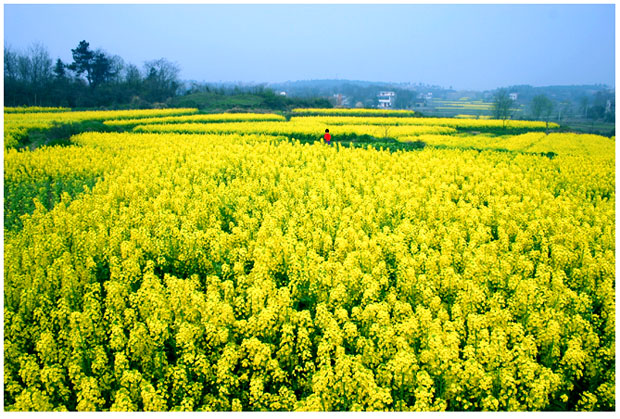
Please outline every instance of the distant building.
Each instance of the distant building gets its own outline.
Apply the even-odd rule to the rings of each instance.
[[[286,96],[287,95],[285,91],[281,91],[280,93],[279,91],[279,95],[284,96]]]
[[[378,99],[378,108],[385,109],[390,109],[394,107],[396,94],[392,91],[382,91],[377,95]]]
[[[510,93],[509,96],[511,100],[516,101],[518,97],[518,94],[516,93]]]

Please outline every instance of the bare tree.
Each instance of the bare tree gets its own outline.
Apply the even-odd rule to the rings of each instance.
[[[535,119],[544,119],[546,123],[546,128],[548,129],[549,120],[554,109],[554,104],[545,94],[541,94],[534,97],[531,104],[532,112]]]
[[[39,104],[53,78],[52,64],[52,60],[46,48],[40,44],[35,43],[29,47],[25,54],[12,51],[10,48],[5,53],[5,80],[9,85],[5,86],[5,90],[12,90],[10,85],[16,83],[22,86],[20,89],[21,92],[32,99],[34,105]]]
[[[162,101],[172,96],[176,95],[177,91],[180,86],[179,78],[178,78],[180,70],[178,65],[161,58],[161,59],[149,61],[145,63],[146,82],[148,100],[153,101]]]
[[[108,79],[109,81],[118,83],[122,82],[124,78],[125,62],[121,57],[117,55],[108,56],[109,64],[110,71]]]
[[[41,88],[52,79],[52,65],[53,61],[45,47],[41,44],[36,43],[31,46],[28,51],[28,55],[30,56],[31,66],[31,81],[36,88]]]
[[[18,54],[9,46],[5,44],[4,53],[4,76],[6,81],[14,81],[18,79]]]
[[[142,76],[140,71],[138,67],[133,64],[130,64],[124,67],[124,80],[129,86],[137,88],[142,81]]]
[[[503,120],[503,126],[505,129],[508,120],[511,116],[511,108],[513,101],[510,97],[506,89],[499,89],[494,96],[494,101],[492,107],[494,118]]]

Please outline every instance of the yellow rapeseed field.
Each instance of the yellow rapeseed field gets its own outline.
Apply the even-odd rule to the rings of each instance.
[[[206,123],[196,116],[197,123],[177,122],[148,123],[126,132],[85,132],[71,138],[73,146],[5,151],[4,328],[4,404],[8,411],[354,411],[478,411],[615,410],[615,139],[590,135],[530,133],[519,135],[456,135],[456,125],[415,124],[333,123],[334,140],[339,129],[357,135],[380,135],[385,126],[400,140],[419,139],[428,145],[419,151],[391,151],[291,140],[291,133],[323,134],[324,120],[224,122]],[[460,123],[494,121],[455,120]]]
[[[285,117],[277,114],[261,113],[218,113],[216,114],[198,114],[178,116],[178,115],[173,116],[146,118],[122,119],[115,119],[107,120],[103,123],[110,126],[126,126],[150,124],[183,123],[202,123],[225,122],[270,121],[284,121]]]
[[[292,110],[293,114],[314,115],[361,115],[369,117],[382,115],[399,116],[412,116],[416,114],[416,112],[407,110],[396,110],[352,108],[354,109],[340,108],[297,108]]]
[[[292,117],[290,122],[296,122],[303,121],[321,123],[329,125],[339,125],[343,124],[352,125],[390,125],[395,126],[408,125],[431,126],[444,126],[454,128],[474,129],[478,128],[499,128],[504,126],[504,121],[492,119],[481,119],[443,118],[387,117],[375,117],[371,118],[347,116],[305,116],[301,117]],[[541,130],[546,128],[546,122],[539,121],[509,120],[506,125],[506,129],[520,129]],[[558,128],[557,123],[550,123],[549,128]]]
[[[53,127],[55,125],[68,124],[86,121],[100,121],[110,119],[125,119],[172,115],[183,115],[195,113],[198,109],[188,108],[162,109],[108,111],[70,111],[66,108],[46,108],[36,107],[32,112],[28,111],[20,111],[20,109],[28,110],[32,108],[8,108],[4,115],[4,142],[5,148],[12,148],[17,146],[19,137],[27,134],[30,129],[45,129]]]
[[[321,138],[325,128],[333,125],[322,121],[308,120],[292,120],[288,122],[246,122],[202,124],[198,123],[178,123],[138,125],[132,130],[136,132],[173,132],[196,133],[230,133],[253,134],[315,136],[317,139]],[[386,137],[396,137],[426,134],[447,134],[457,132],[454,128],[442,126],[422,125],[403,125],[397,126],[366,124],[362,124],[358,121],[357,125],[335,125],[329,130],[335,141],[340,136],[358,136],[367,135],[379,138]]]

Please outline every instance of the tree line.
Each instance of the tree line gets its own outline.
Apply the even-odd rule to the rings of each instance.
[[[149,108],[189,106],[207,110],[254,109],[284,110],[295,107],[333,107],[327,99],[315,97],[307,98],[291,98],[280,95],[263,85],[253,86],[220,86],[207,83],[185,82],[179,79],[180,66],[163,58],[144,62],[142,68],[126,62],[119,56],[110,54],[100,49],[94,49],[83,39],[72,51],[72,62],[64,62],[59,58],[54,61],[43,44],[32,44],[24,53],[5,45],[4,58],[5,106],[58,106],[74,108]]]
[[[111,55],[100,49],[92,49],[89,43],[83,39],[72,51],[72,62],[66,63],[59,58],[54,61],[45,47],[40,44],[33,44],[24,53],[5,45],[4,58],[5,106],[62,106],[74,108],[113,107],[154,107],[165,102],[176,95],[181,84],[179,77],[180,68],[175,64],[163,58],[145,62],[142,68],[127,62],[117,55]]]
[[[614,93],[610,91],[599,91],[591,98],[582,95],[576,110],[570,100],[566,100],[561,102],[555,101],[544,94],[538,94],[533,97],[529,103],[529,117],[535,120],[545,121],[548,127],[549,122],[553,120],[560,122],[566,119],[569,115],[573,118],[582,118],[586,120],[596,121],[611,122],[615,121],[615,102]],[[505,122],[513,116],[516,104],[516,101],[511,98],[508,89],[503,88],[497,90],[493,96],[493,100],[491,109],[492,115],[495,119],[500,119]]]

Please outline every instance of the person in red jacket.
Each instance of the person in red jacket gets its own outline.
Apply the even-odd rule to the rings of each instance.
[[[325,132],[324,138],[328,146],[329,145],[330,145],[331,136],[329,132],[329,129],[326,129]]]

